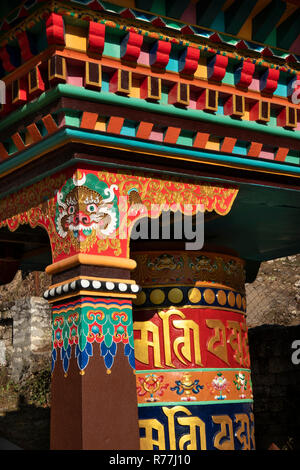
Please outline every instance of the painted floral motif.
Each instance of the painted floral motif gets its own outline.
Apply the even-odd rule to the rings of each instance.
[[[148,374],[144,377],[139,377],[138,379],[141,386],[137,387],[137,392],[138,396],[146,396],[147,394],[146,401],[151,402],[159,401],[159,396],[160,398],[169,385],[168,383],[162,384],[164,377],[161,375],[159,376],[155,374]]]
[[[241,392],[239,396],[241,399],[245,399],[246,397],[245,393],[243,393],[247,391],[248,380],[246,380],[245,374],[240,371],[239,370],[238,374],[235,374],[235,380],[233,380],[233,382],[235,385],[237,390]]]
[[[213,394],[217,392],[218,394],[214,396],[215,401],[216,400],[225,400],[227,397],[224,392],[230,393],[230,386],[228,381],[223,375],[220,371],[213,379],[210,385],[209,385],[211,393]]]
[[[192,401],[197,399],[191,394],[198,394],[204,387],[204,385],[200,385],[198,379],[192,380],[191,373],[190,375],[188,372],[183,374],[181,380],[175,381],[176,385],[176,387],[172,387],[171,390],[176,392],[179,395],[185,395],[181,397],[182,402],[183,401]]]
[[[52,359],[52,372],[57,359],[57,352],[60,351],[60,358],[62,361],[64,372],[67,373],[71,354],[71,347],[75,345],[75,355],[79,370],[82,371],[88,366],[89,358],[94,354],[93,346],[99,343],[100,355],[103,357],[108,373],[112,367],[119,343],[124,343],[124,353],[128,358],[130,364],[134,369],[135,367],[132,321],[132,311],[130,302],[122,300],[113,300],[85,298],[82,302],[76,301],[72,303],[65,304],[58,307],[53,307],[53,329],[52,336],[53,340]]]

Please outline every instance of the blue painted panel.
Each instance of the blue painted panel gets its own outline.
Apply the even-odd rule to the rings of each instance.
[[[222,404],[182,405],[155,406],[139,407],[140,432],[141,444],[147,444],[148,450],[215,450],[227,445],[232,450],[255,449],[254,436],[254,427],[252,403],[237,402],[239,403]]]

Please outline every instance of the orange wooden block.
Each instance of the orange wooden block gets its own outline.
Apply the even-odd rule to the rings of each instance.
[[[249,149],[247,156],[252,157],[258,157],[261,151],[263,145],[262,143],[252,142]]]
[[[9,156],[9,155],[4,146],[1,142],[0,144],[0,160],[4,160],[10,157]]]
[[[153,128],[153,123],[146,122],[142,121],[139,125],[137,130],[136,137],[139,138],[144,139],[148,139],[150,136],[151,132]]]
[[[23,150],[25,147],[25,145],[22,139],[18,133],[15,133],[12,137],[12,139],[14,143],[18,150],[19,151]]]
[[[233,151],[235,144],[237,140],[236,138],[226,137],[225,137],[220,149],[223,152],[230,153]]]
[[[49,114],[42,118],[43,123],[49,135],[57,131],[58,127],[52,116]]]
[[[83,128],[90,129],[94,130],[95,128],[98,117],[98,113],[84,112],[83,113],[80,127]]]
[[[36,125],[36,124],[33,123],[28,126],[27,125],[27,129],[30,135],[33,142],[37,142],[41,140],[42,138],[42,137]]]
[[[120,134],[124,122],[124,118],[120,117],[112,116],[109,120],[106,131],[110,133]]]
[[[277,161],[279,161],[284,162],[289,151],[289,149],[287,148],[279,148],[276,154],[275,159]]]
[[[210,135],[211,134],[207,133],[197,132],[196,136],[193,143],[193,147],[201,148],[205,148]]]
[[[164,143],[169,143],[176,144],[177,141],[181,131],[181,128],[172,127],[168,127],[165,133],[164,138]]]

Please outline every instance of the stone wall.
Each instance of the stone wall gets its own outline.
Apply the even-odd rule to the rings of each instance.
[[[16,300],[12,306],[7,310],[0,312],[0,359],[8,368],[10,378],[14,381],[18,381],[27,369],[33,367],[38,360],[45,358],[49,358],[50,364],[51,338],[51,311],[47,301],[39,297],[29,297]]]
[[[254,403],[256,446],[258,450],[268,449],[270,445],[274,442],[281,450],[291,438],[293,450],[300,450],[300,410],[299,406],[300,388],[300,364],[292,363],[292,354],[297,351],[292,348],[292,343],[296,340],[300,341],[300,325],[294,326],[272,325],[264,325],[249,329],[249,342],[251,361]],[[298,358],[300,359],[300,352]]]

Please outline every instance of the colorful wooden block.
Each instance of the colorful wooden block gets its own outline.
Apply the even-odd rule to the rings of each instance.
[[[101,64],[93,62],[86,62],[85,65],[85,75],[84,84],[85,88],[97,90],[100,90],[102,85],[102,77]]]
[[[124,70],[120,69],[117,69],[113,74],[110,80],[109,88],[110,92],[128,95],[130,93],[132,85],[132,75],[131,71]]]
[[[23,79],[25,78],[20,78],[13,81],[11,87],[11,100],[12,104],[17,105],[25,104],[27,101],[27,91],[26,80]]]
[[[161,79],[156,77],[148,76],[142,81],[140,88],[140,97],[141,99],[145,99],[150,101],[152,100],[156,101],[161,99]]]
[[[31,51],[29,40],[26,31],[23,31],[16,35],[20,47],[21,57],[23,63],[30,59],[33,55]]]
[[[176,127],[171,126],[169,127],[168,127],[164,135],[164,143],[175,144],[176,144],[181,131],[181,129]]]
[[[59,83],[63,83],[66,82],[67,77],[67,73],[66,60],[65,58],[58,55],[53,55],[48,61],[48,79],[51,84],[51,85]]]
[[[217,111],[218,107],[218,91],[209,89],[203,89],[198,98],[196,104],[196,108],[199,109],[207,111]]]
[[[63,17],[60,15],[55,13],[51,13],[46,21],[46,31],[48,43],[50,45],[54,44],[58,44],[65,45],[65,31]]]
[[[229,115],[235,117],[240,117],[244,115],[245,111],[245,97],[240,95],[233,95],[228,98],[224,104],[224,113],[225,115]]]
[[[45,91],[45,85],[40,71],[38,66],[35,66],[28,74],[28,91],[31,99],[33,96],[37,96]]]
[[[93,53],[102,54],[103,52],[104,47],[105,43],[105,24],[98,23],[91,21],[89,23],[88,42],[88,46],[87,44],[88,51]]]
[[[277,117],[277,125],[283,127],[292,128],[296,128],[297,126],[297,109],[295,108],[290,107],[286,106],[281,110]]]
[[[268,68],[261,77],[260,80],[260,91],[270,94],[274,93],[278,85],[279,76],[280,72],[278,68],[274,69]]]
[[[224,56],[219,54],[217,54],[208,62],[207,71],[207,75],[209,80],[220,82],[222,81],[225,75],[227,66],[228,64],[228,56]]]
[[[243,88],[248,88],[252,81],[254,72],[255,70],[255,64],[247,60],[243,60],[239,66],[236,70],[234,74],[235,81],[235,85],[240,87]]]
[[[157,40],[152,48],[150,52],[150,65],[154,67],[162,69],[166,67],[169,61],[169,58],[171,50],[171,43],[167,41]]]
[[[168,103],[180,106],[187,106],[189,105],[190,97],[190,92],[189,85],[187,84],[181,83],[177,83],[172,86],[172,87],[169,92],[168,97]]]
[[[121,59],[125,61],[134,62],[136,62],[140,54],[142,45],[143,43],[143,36],[140,34],[131,31],[127,33],[127,34],[123,39],[121,43],[120,52]]]
[[[260,122],[268,122],[270,119],[270,102],[262,101],[260,100],[253,104],[250,110],[250,120],[254,120]]]
[[[183,74],[190,75],[194,75],[197,69],[200,56],[200,50],[195,48],[195,47],[188,46],[181,55],[179,59],[179,72]]]

